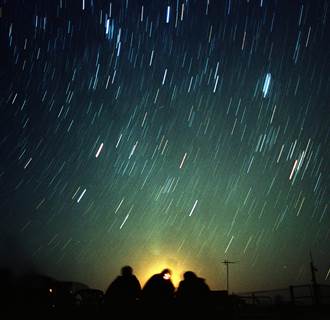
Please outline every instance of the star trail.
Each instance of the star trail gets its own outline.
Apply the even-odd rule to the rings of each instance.
[[[329,283],[330,259],[329,175],[330,143],[330,40],[329,1],[191,0],[142,1],[124,0],[53,0],[49,1],[3,0],[0,9],[1,38],[0,101],[0,217],[1,261],[17,272],[33,269],[59,279],[79,281],[104,290],[123,265],[131,265],[142,284],[153,274],[167,267],[172,269],[176,285],[185,270],[192,270],[205,279],[212,289],[226,289],[225,259],[239,261],[231,269],[231,286],[234,291],[260,290],[310,283],[309,252],[313,253],[319,283]]]

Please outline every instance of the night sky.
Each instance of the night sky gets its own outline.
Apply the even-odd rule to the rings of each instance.
[[[2,1],[0,9],[1,42],[0,47],[0,208],[1,265],[9,266],[17,273],[34,270],[61,280],[74,280],[104,290],[126,264],[131,265],[142,284],[154,273],[168,267],[172,269],[176,285],[185,270],[192,270],[205,279],[212,289],[226,289],[225,259],[238,262],[230,266],[230,290],[235,292],[286,287],[290,284],[308,284],[311,279],[309,266],[311,249],[320,283],[330,284],[329,162],[330,158],[330,2],[326,0],[312,1],[292,0],[175,0],[171,1],[23,0]]]

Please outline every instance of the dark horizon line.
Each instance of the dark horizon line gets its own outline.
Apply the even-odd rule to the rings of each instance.
[[[91,286],[91,285],[85,282],[67,279],[59,279],[52,276],[46,273],[42,273],[37,271],[32,270],[24,272],[19,272],[15,273],[13,268],[2,266],[0,269],[0,273],[9,272],[12,279],[21,279],[25,277],[34,276],[38,277],[38,276],[46,278],[51,281],[58,283],[70,283],[84,285],[91,289],[95,289],[103,291],[100,287]],[[278,288],[274,288],[253,290],[241,291],[233,290],[229,290],[228,294],[238,295],[247,294],[259,294],[273,292],[278,292],[289,291],[291,287],[296,288],[301,288],[310,286],[314,286],[311,280],[310,282],[302,284],[289,284],[285,287]],[[214,288],[210,287],[210,290],[214,292],[227,292],[227,289]],[[330,287],[330,284],[323,283],[317,283],[317,287]],[[176,289],[178,287],[174,285]]]

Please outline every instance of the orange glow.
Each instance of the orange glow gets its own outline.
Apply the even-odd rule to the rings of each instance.
[[[139,265],[137,265],[136,269],[136,273],[143,287],[146,282],[152,275],[160,273],[167,268],[171,270],[172,274],[165,274],[163,279],[171,279],[175,287],[178,287],[179,283],[183,278],[183,274],[185,271],[190,269],[182,263],[175,259],[169,259],[165,257],[155,257],[154,259],[142,260]]]
[[[171,269],[171,275],[164,275],[172,281],[173,285],[177,288],[180,282],[183,278],[183,273],[188,270],[194,270],[194,264],[190,263],[187,259],[183,259],[179,256],[175,256],[171,253],[167,255],[167,251],[162,255],[158,254],[144,257],[136,264],[132,263],[132,265],[135,265],[135,273],[140,281],[142,288],[148,280],[155,274],[161,273],[165,269]]]

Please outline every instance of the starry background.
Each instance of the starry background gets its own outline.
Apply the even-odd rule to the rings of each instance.
[[[279,288],[294,284],[310,283],[309,252],[313,253],[319,282],[330,284],[329,150],[330,52],[330,1],[209,0],[139,1],[56,0],[48,1],[2,1],[0,9],[1,40],[0,109],[0,209],[1,261],[18,273],[28,270],[42,272],[58,279],[79,281],[104,290],[125,264],[131,264],[142,285],[148,277],[166,267],[173,269],[175,285],[180,280],[183,271],[192,270],[205,279],[212,289],[226,289],[225,259],[238,262],[230,266],[230,290],[237,291]]]

